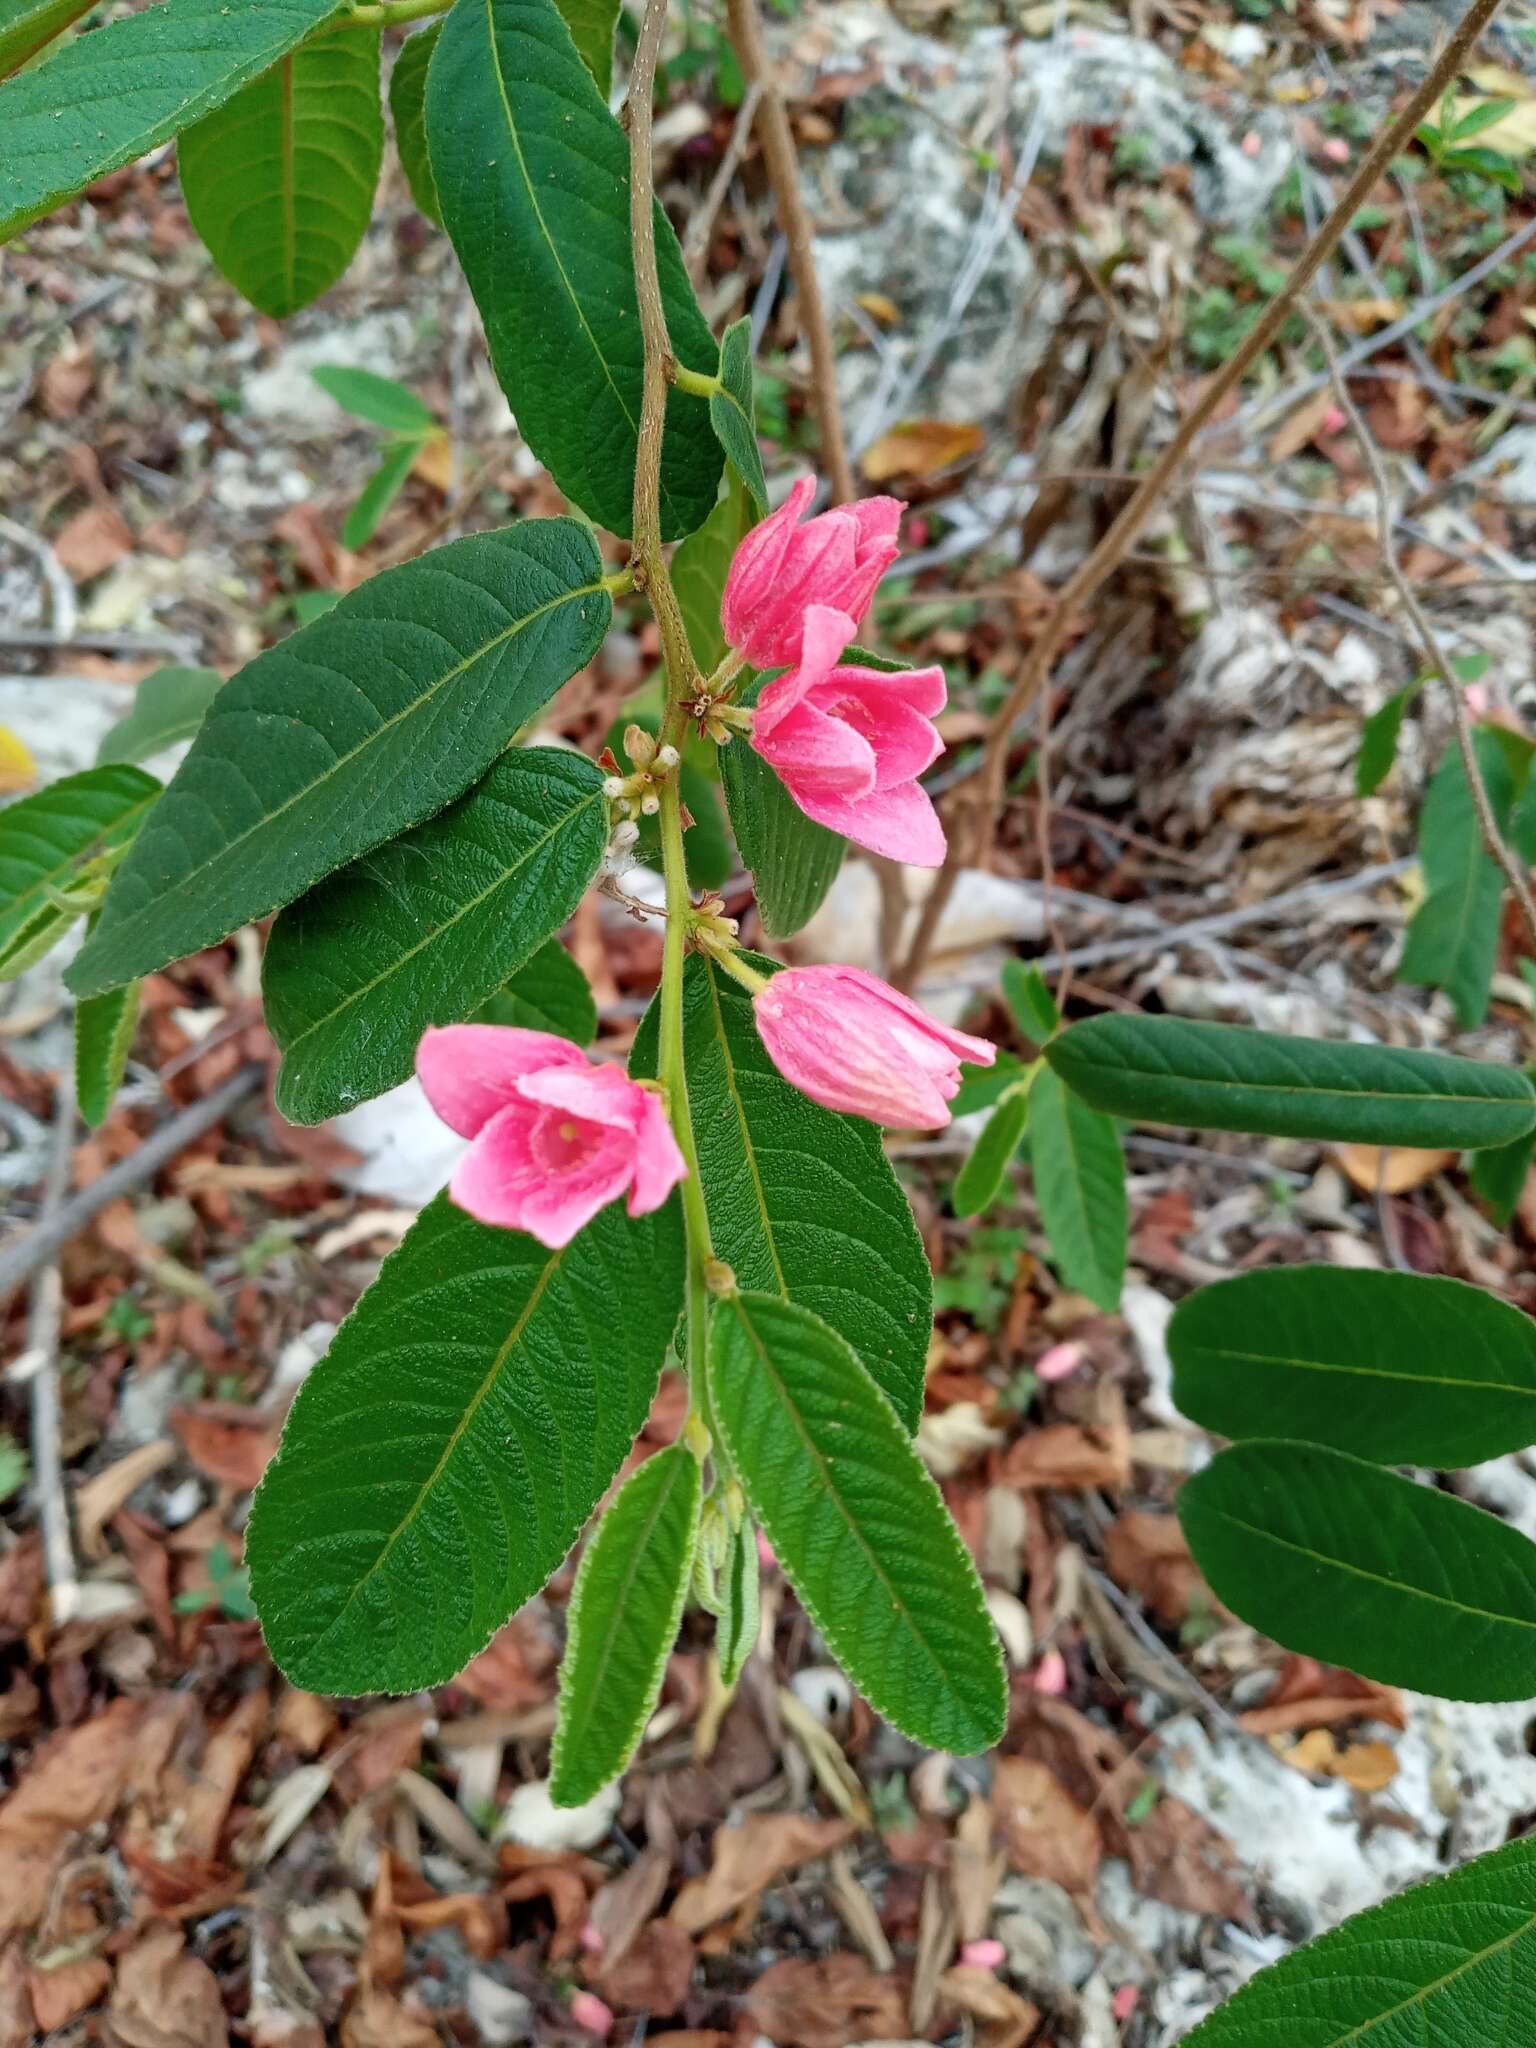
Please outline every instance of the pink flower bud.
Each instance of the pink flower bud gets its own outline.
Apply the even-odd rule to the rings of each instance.
[[[607,1203],[626,1193],[632,1218],[657,1210],[687,1171],[660,1096],[631,1080],[616,1066],[595,1066],[579,1048],[552,1034],[518,1028],[468,1024],[427,1030],[417,1051],[417,1074],[438,1116],[472,1142],[449,1183],[451,1199],[483,1223],[525,1231],[553,1250],[565,1246]]]
[[[1067,1689],[1068,1675],[1064,1658],[1058,1650],[1049,1650],[1039,1660],[1028,1680],[1034,1689],[1051,1696],[1062,1696]]]
[[[582,2028],[604,2038],[611,2034],[615,2017],[611,2008],[600,1998],[587,1990],[578,1990],[571,1995],[570,2012],[572,2020]]]
[[[1085,1348],[1081,1343],[1067,1341],[1051,1346],[1035,1363],[1033,1369],[1038,1380],[1047,1383],[1057,1382],[1070,1376],[1082,1363],[1086,1355]]]
[[[817,604],[833,607],[857,624],[864,618],[880,578],[899,552],[896,535],[904,507],[897,498],[877,497],[831,510],[798,525],[816,492],[814,477],[797,482],[784,506],[746,534],[737,549],[724,588],[720,616],[728,643],[755,668],[778,668],[798,659],[807,606]]]
[[[1006,1961],[1006,1950],[1002,1942],[994,1938],[984,1938],[965,1943],[960,1950],[960,1961],[962,1965],[995,1971]]]
[[[1112,2004],[1113,2017],[1118,2021],[1123,2022],[1131,2017],[1137,2007],[1139,2000],[1139,1992],[1136,1986],[1127,1984],[1119,1987],[1113,1995]]]
[[[911,671],[885,672],[837,661],[854,634],[854,621],[843,612],[818,603],[806,608],[799,661],[763,689],[754,714],[751,745],[776,770],[796,804],[811,818],[879,854],[914,865],[937,868],[945,858],[946,840],[934,806],[917,779],[944,749],[932,720],[947,700],[944,672],[937,666]]]
[[[950,1121],[949,1102],[960,1086],[960,1060],[991,1066],[997,1055],[993,1044],[939,1023],[906,996],[863,970],[836,965],[793,968],[777,973],[753,1002],[759,1033],[777,1068],[793,1085],[824,1106],[902,1129],[936,1128]]]

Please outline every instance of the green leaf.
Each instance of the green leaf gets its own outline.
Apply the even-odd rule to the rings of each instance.
[[[953,1754],[972,1754],[999,1740],[1007,1718],[1007,1691],[999,1645],[971,1559],[901,1421],[843,1339],[806,1308],[774,1296],[746,1293],[720,1300],[712,1314],[708,1377],[715,1416],[753,1510],[814,1623],[843,1667],[876,1709],[910,1738]]]
[[[439,811],[485,771],[515,733],[598,648],[613,612],[593,534],[575,520],[540,520],[461,539],[368,580],[322,617],[258,657],[223,688],[154,816],[114,879],[97,931],[67,977],[76,994],[96,993],[218,941],[239,926],[293,901],[331,871]]]
[[[993,1107],[1018,1082],[1028,1074],[1028,1064],[1005,1048],[999,1048],[995,1063],[987,1068],[962,1061],[960,1088],[950,1102],[951,1115],[956,1118]]]
[[[996,1199],[1024,1133],[1029,1119],[1029,1096],[1021,1086],[1018,1092],[1004,1095],[957,1175],[951,1197],[952,1210],[957,1217],[968,1217],[983,1212]]]
[[[1526,1836],[1479,1857],[1459,1869],[1404,1890],[1264,1969],[1185,2038],[1184,2048],[1396,2048],[1478,2048],[1523,2040],[1536,1996],[1536,1837]]]
[[[1045,1058],[1075,1092],[1097,1109],[1132,1120],[1327,1140],[1468,1150],[1507,1143],[1536,1128],[1536,1092],[1520,1070],[1442,1054],[1305,1038],[1170,1017],[1106,1014],[1074,1024],[1045,1049]]]
[[[342,543],[351,550],[361,549],[372,539],[385,514],[407,481],[422,446],[420,441],[408,441],[391,446],[353,504],[342,529]]]
[[[876,1126],[816,1105],[780,1077],[757,1033],[750,995],[706,957],[694,954],[686,963],[684,979],[684,1045],[691,1113],[715,1254],[733,1269],[741,1286],[781,1295],[815,1313],[852,1346],[910,1431],[920,1420],[932,1310],[931,1274],[909,1204],[887,1161]],[[656,1073],[657,1005],[653,1003],[635,1037],[631,1073],[648,1078]],[[779,971],[780,964],[747,952],[746,962],[764,975]]]
[[[1421,814],[1419,851],[1427,893],[1410,924],[1397,976],[1401,981],[1446,989],[1464,1026],[1475,1027],[1486,1015],[1500,932],[1504,879],[1498,866],[1485,850],[1472,796],[1458,750],[1452,746],[1432,778]],[[1506,829],[1516,793],[1509,758],[1492,732],[1483,727],[1473,735],[1478,764],[1496,821]]]
[[[190,218],[221,272],[257,309],[276,319],[286,318],[324,293],[345,274],[368,226],[382,158],[384,133],[380,94],[380,30],[352,26],[304,44],[183,133],[177,146],[180,182]]]
[[[72,24],[91,10],[97,0],[0,0],[0,79],[8,77]]]
[[[194,736],[224,680],[217,672],[206,668],[165,667],[144,678],[135,689],[132,707],[104,735],[96,753],[96,764],[139,762],[168,747]]]
[[[39,66],[0,85],[0,132],[6,139],[0,158],[0,242],[102,176],[159,146],[237,93],[248,81],[266,72],[336,10],[336,0],[246,0],[239,6],[211,6],[208,0],[167,0],[76,38]]]
[[[747,1661],[757,1645],[761,1627],[760,1566],[755,1524],[745,1512],[729,1535],[717,1585],[719,1611],[716,1618],[716,1649],[721,1684],[728,1692],[735,1686]]]
[[[1459,143],[1469,140],[1474,136],[1495,125],[1516,108],[1519,102],[1512,97],[1494,97],[1478,101],[1453,120],[1449,132],[1449,139]]]
[[[1378,1462],[1457,1468],[1499,1456],[1536,1442],[1536,1321],[1482,1290],[1450,1278],[1306,1265],[1254,1271],[1199,1289],[1176,1309],[1168,1332],[1175,1402],[1188,1417],[1215,1433],[1236,1439],[1279,1436],[1333,1447]]]
[[[76,1006],[74,1021],[74,1064],[76,1097],[82,1119],[93,1130],[105,1121],[122,1081],[138,1022],[142,984],[136,981],[106,994],[86,999]]]
[[[438,40],[440,24],[435,23],[424,32],[410,37],[400,49],[390,76],[389,98],[397,151],[414,202],[420,212],[437,227],[443,226],[428,154],[425,126],[424,97],[427,69]]]
[[[1041,1068],[1031,1088],[1028,1139],[1035,1192],[1052,1255],[1066,1283],[1108,1312],[1119,1306],[1126,1262],[1128,1226],[1124,1163],[1118,1131],[1110,1119],[1078,1098],[1050,1068]]]
[[[1536,1132],[1522,1137],[1505,1146],[1485,1149],[1470,1154],[1466,1162],[1468,1176],[1492,1219],[1500,1229],[1507,1228],[1516,1212],[1536,1150]]]
[[[691,651],[702,673],[707,676],[720,665],[727,651],[720,615],[721,600],[728,571],[738,545],[753,523],[753,508],[746,487],[732,472],[728,472],[725,492],[702,525],[681,543],[672,557],[671,573]]]
[[[161,795],[161,784],[138,768],[119,762],[73,774],[0,810],[0,979],[11,978],[46,953],[75,921],[77,911],[59,906],[55,894],[68,889],[87,859],[122,846],[138,831],[151,805]]]
[[[269,1651],[295,1684],[322,1692],[412,1691],[453,1677],[558,1566],[614,1477],[649,1409],[683,1298],[683,1240],[677,1201],[638,1221],[612,1203],[562,1251],[551,1252],[525,1235],[478,1224],[440,1195],[413,1226],[303,1384],[254,1503],[245,1553]]]
[[[266,1021],[283,1058],[275,1094],[276,1106],[292,1123],[319,1123],[408,1079],[424,1030],[469,1019],[570,916],[601,862],[608,835],[601,773],[591,761],[566,749],[509,750],[474,788],[441,813],[343,869],[283,912],[272,929],[262,970]]]
[[[1009,960],[1003,966],[1001,980],[1003,994],[1021,1030],[1034,1043],[1043,1045],[1061,1028],[1062,1018],[1056,1003],[1039,969],[1017,960]]]
[[[726,329],[721,339],[718,374],[720,388],[709,398],[710,423],[731,465],[750,493],[757,520],[768,517],[769,505],[755,421],[751,343],[752,321],[745,315]]]
[[[576,48],[590,72],[605,102],[611,92],[614,36],[622,0],[556,0],[559,11],[566,24]]]
[[[554,0],[458,0],[443,24],[426,88],[427,143],[442,216],[480,310],[495,370],[527,444],[570,499],[593,519],[621,537],[630,535],[643,354],[630,244],[628,142],[573,43]],[[668,397],[661,477],[662,536],[676,539],[700,526],[714,504],[722,461],[705,400],[673,389]],[[661,290],[673,352],[684,367],[712,375],[717,351],[686,276],[674,231],[658,205],[654,211]]]
[[[584,1552],[569,1604],[567,1648],[560,1672],[558,1714],[552,1747],[551,1797],[558,1806],[583,1806],[626,1768],[656,1704],[682,1615],[698,1533],[701,1495],[699,1462],[684,1443],[676,1443],[648,1458],[627,1480],[601,1518]]]
[[[419,440],[441,429],[441,421],[413,391],[397,381],[365,370],[341,365],[321,364],[310,369],[313,381],[347,412],[390,433]],[[431,41],[431,35],[411,39],[412,43]]]
[[[845,855],[847,840],[808,818],[794,802],[777,773],[742,736],[721,751],[721,770],[729,818],[742,859],[752,874],[764,933],[771,937],[790,937],[805,925],[824,901]],[[764,680],[759,677],[738,694],[741,704],[754,705]]]
[[[1193,1555],[1217,1597],[1253,1627],[1290,1649],[1378,1680],[1447,1698],[1485,1701],[1527,1699],[1536,1693],[1536,1546],[1505,1522],[1458,1499],[1338,1451],[1311,1445],[1258,1440],[1229,1448],[1179,1489],[1178,1514]]]
[[[1373,795],[1386,779],[1394,764],[1405,715],[1422,687],[1422,679],[1417,679],[1387,699],[1363,724],[1355,774],[1356,793],[1363,798]]]
[[[593,1042],[598,1026],[597,1006],[584,971],[555,939],[543,944],[474,1015],[473,1021],[550,1032],[583,1047]]]

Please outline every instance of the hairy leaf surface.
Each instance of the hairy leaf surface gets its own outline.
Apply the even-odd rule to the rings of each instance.
[[[769,506],[756,424],[751,344],[752,320],[745,315],[726,329],[720,344],[718,375],[720,387],[709,399],[711,423],[730,464],[750,495],[756,520],[768,517]]]
[[[814,1104],[780,1076],[757,1033],[750,995],[701,954],[685,963],[684,1033],[690,1107],[715,1253],[733,1269],[741,1286],[780,1295],[810,1309],[850,1344],[910,1430],[920,1418],[932,1310],[931,1271],[905,1194],[887,1162],[877,1127]],[[630,1071],[646,1077],[656,1072],[657,1010],[653,1003],[636,1037]],[[747,953],[747,961],[763,974],[777,971],[778,963]]]
[[[1127,1255],[1128,1221],[1124,1160],[1118,1133],[1110,1118],[1079,1100],[1052,1069],[1042,1067],[1030,1088],[1028,1140],[1035,1193],[1053,1256],[1066,1283],[1109,1312],[1119,1306]]]
[[[390,76],[389,97],[397,150],[416,207],[437,227],[443,225],[430,163],[426,138],[424,100],[427,69],[437,44],[441,24],[435,23],[424,32],[411,36],[401,48]]]
[[[0,242],[102,176],[168,141],[267,71],[336,10],[337,0],[243,0],[243,5],[209,6],[209,0],[163,0],[158,4],[78,36],[39,66],[7,80],[0,90]]]
[[[76,1100],[82,1120],[91,1128],[98,1128],[106,1119],[123,1078],[139,1016],[142,986],[138,981],[77,1004],[74,1019],[74,1065]]]
[[[879,1712],[913,1739],[952,1753],[971,1754],[998,1740],[1006,1719],[1007,1694],[1000,1648],[971,1559],[901,1421],[842,1338],[810,1311],[775,1296],[747,1293],[722,1299],[712,1313],[708,1379],[716,1418],[755,1513],[819,1631],[850,1676]]]
[[[1074,1024],[1044,1050],[1051,1067],[1088,1103],[1113,1115],[1175,1125],[1424,1148],[1469,1149],[1506,1143],[1536,1128],[1536,1092],[1520,1070],[1442,1054],[1313,1039],[1164,1016],[1105,1014]]]
[[[0,79],[10,76],[41,49],[89,11],[97,0],[0,0]]]
[[[458,1672],[558,1566],[613,1478],[647,1414],[683,1298],[683,1245],[678,1203],[634,1222],[612,1203],[562,1251],[552,1252],[525,1235],[478,1224],[440,1195],[422,1214],[304,1382],[253,1508],[247,1544],[253,1594],[272,1655],[294,1683],[323,1692],[407,1691],[444,1682]]]
[[[654,1710],[682,1616],[698,1532],[701,1495],[699,1463],[681,1441],[651,1456],[628,1478],[600,1520],[583,1554],[569,1606],[567,1646],[560,1673],[558,1715],[552,1750],[551,1795],[558,1806],[584,1806],[627,1765]]]
[[[1177,1307],[1168,1332],[1175,1402],[1187,1416],[1213,1432],[1236,1439],[1277,1436],[1326,1445],[1378,1462],[1460,1468],[1536,1443],[1536,1321],[1482,1289],[1451,1278],[1306,1265],[1253,1271],[1201,1288]]]
[[[475,1014],[474,1021],[548,1032],[568,1039],[581,1046],[589,1045],[597,1033],[598,1015],[592,989],[583,970],[555,939],[546,941]]]
[[[1023,1089],[1005,1096],[998,1104],[956,1178],[950,1203],[957,1217],[968,1217],[980,1213],[990,1206],[1004,1185],[1007,1171],[1025,1135],[1029,1117],[1029,1095]]]
[[[1255,1440],[1230,1447],[1180,1488],[1177,1511],[1193,1554],[1216,1596],[1243,1619],[1287,1648],[1377,1680],[1455,1700],[1523,1700],[1536,1694],[1536,1547],[1513,1527],[1479,1508],[1344,1453],[1308,1444]]]
[[[71,968],[70,987],[91,994],[167,964],[290,902],[337,868],[439,811],[480,776],[515,733],[597,649],[613,610],[593,535],[575,520],[540,520],[456,541],[367,581],[323,616],[253,661],[221,690],[150,823],[113,880],[96,934]]]
[[[94,767],[64,778],[0,810],[0,979],[10,978],[47,952],[73,923],[78,913],[56,903],[56,893],[68,889],[83,864],[91,857],[119,847],[136,833],[162,789],[157,780],[136,767],[123,763]]]
[[[458,0],[443,23],[426,84],[428,151],[441,213],[481,313],[496,372],[525,440],[565,493],[594,520],[618,535],[630,534],[643,357],[630,239],[628,141],[584,63],[553,0]],[[714,504],[722,460],[705,400],[673,389],[668,398],[661,481],[663,537],[678,538],[700,525]],[[661,287],[673,353],[689,369],[712,375],[717,351],[687,278],[673,229],[657,205],[655,219]]]

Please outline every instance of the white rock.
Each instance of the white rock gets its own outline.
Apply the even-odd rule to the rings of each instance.
[[[547,1781],[535,1781],[519,1786],[507,1802],[492,1839],[509,1840],[526,1847],[552,1852],[593,1849],[605,1839],[617,1814],[622,1797],[620,1785],[615,1781],[584,1806],[568,1808],[554,1806]]]
[[[1143,1283],[1131,1281],[1123,1289],[1120,1312],[1130,1330],[1140,1363],[1148,1381],[1148,1391],[1141,1404],[1145,1411],[1163,1424],[1185,1426],[1171,1397],[1172,1368],[1165,1338],[1174,1306],[1155,1289]]]
[[[465,1990],[465,2001],[469,2016],[486,2048],[512,2048],[512,2044],[532,2040],[535,2033],[535,2011],[530,1998],[482,1971],[474,1971],[468,1978]]]
[[[354,1191],[420,1210],[447,1181],[467,1145],[437,1117],[415,1077],[395,1089],[342,1114],[331,1126],[336,1136],[362,1156],[359,1164],[342,1169],[337,1177]]]

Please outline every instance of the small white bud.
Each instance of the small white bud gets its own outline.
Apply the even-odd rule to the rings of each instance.
[[[617,800],[625,794],[625,780],[613,774],[604,779],[602,786],[602,793],[610,800]]]
[[[674,746],[668,744],[662,746],[657,753],[656,760],[657,764],[661,769],[670,771],[678,766],[680,761],[680,754]]]
[[[659,812],[660,806],[659,798],[654,795],[647,795],[641,800],[640,809],[643,816],[654,816]]]
[[[616,826],[612,834],[610,843],[614,851],[623,852],[634,846],[639,836],[639,827],[631,820],[624,820]]]

